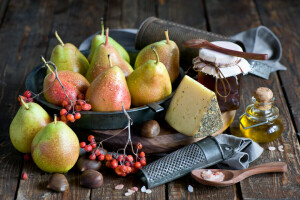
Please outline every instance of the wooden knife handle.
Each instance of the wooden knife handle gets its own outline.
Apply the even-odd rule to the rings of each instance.
[[[240,57],[247,59],[262,60],[266,60],[268,59],[268,55],[266,54],[262,54],[243,52],[237,51],[224,48],[213,44],[205,40],[199,39],[194,39],[184,42],[183,46],[185,47],[192,48],[205,48],[209,49],[222,53],[229,55]]]

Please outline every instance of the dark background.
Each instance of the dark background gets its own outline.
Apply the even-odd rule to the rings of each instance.
[[[242,104],[236,116],[241,115],[245,107],[249,104],[252,93],[257,87],[264,86],[271,88],[276,98],[276,104],[279,108],[284,125],[284,133],[277,141],[262,145],[263,147],[283,145],[285,151],[281,153],[277,151],[270,153],[267,149],[263,154],[254,164],[280,160],[287,162],[289,172],[283,177],[278,174],[272,174],[256,176],[230,187],[219,189],[199,185],[188,176],[176,181],[161,186],[154,189],[152,195],[136,194],[130,198],[145,199],[211,199],[288,198],[300,198],[299,144],[295,134],[300,128],[300,59],[298,55],[300,51],[300,1],[288,0],[200,0],[196,1],[184,0],[99,0],[95,1],[85,0],[71,0],[67,1],[55,0],[50,1],[26,0],[0,0],[0,124],[0,199],[39,199],[44,198],[59,199],[63,198],[68,199],[120,199],[125,193],[113,191],[113,187],[118,183],[122,183],[132,186],[141,186],[139,182],[132,177],[124,179],[105,174],[105,187],[95,190],[86,189],[78,186],[78,172],[73,170],[66,175],[71,184],[71,190],[63,194],[51,193],[43,188],[50,176],[41,172],[33,163],[27,163],[23,161],[23,156],[14,149],[10,143],[8,128],[19,107],[17,96],[25,91],[24,82],[27,74],[40,63],[40,54],[49,59],[52,49],[57,43],[53,32],[57,30],[64,41],[72,43],[78,46],[86,37],[100,30],[99,19],[104,16],[105,25],[111,28],[138,28],[141,22],[149,16],[154,16],[201,29],[229,36],[248,29],[263,25],[271,29],[281,40],[283,48],[283,56],[281,61],[289,70],[276,73],[272,73],[269,80],[265,80],[252,76],[245,76],[244,83]],[[29,178],[26,182],[20,179],[22,171],[29,173]],[[187,184],[193,185],[195,193],[187,193]],[[236,121],[231,126],[230,131],[236,131],[238,126]]]

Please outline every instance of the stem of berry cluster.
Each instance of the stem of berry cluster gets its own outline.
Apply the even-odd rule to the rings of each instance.
[[[124,113],[128,120],[128,126],[127,124],[128,132],[128,136],[127,141],[124,147],[125,148],[119,149],[117,151],[117,155],[119,151],[123,151],[123,155],[126,156],[126,149],[129,143],[130,143],[132,153],[136,156],[138,157],[137,152],[135,152],[133,146],[131,136],[131,125],[133,124],[133,120],[132,120],[122,104],[123,113]]]
[[[72,96],[71,99],[67,93],[67,92],[71,93],[70,92],[67,88],[65,88],[58,76],[57,69],[56,65],[52,62],[50,61],[46,61],[43,57],[42,55],[41,58],[45,64],[48,69],[55,75],[55,78],[51,85],[45,90],[44,90],[40,93],[38,95],[44,92],[50,88],[54,83],[56,79],[57,79],[59,83],[62,88],[64,93],[65,93],[66,97],[70,102],[72,107],[73,107],[73,113],[74,111],[74,106],[73,106],[76,101]],[[49,65],[51,65],[54,69],[54,71],[53,71]]]
[[[120,151],[122,150],[124,158],[126,155],[126,150],[128,145],[130,144],[132,153],[137,157],[138,157],[138,148],[136,152],[134,150],[131,137],[131,125],[133,124],[133,120],[132,120],[127,112],[124,107],[122,102],[122,107],[124,115],[125,115],[128,120],[128,123],[126,127],[125,127],[117,133],[115,134],[114,135],[102,140],[103,141],[98,142],[98,148],[101,147],[103,148],[103,142],[117,136],[125,130],[127,129],[128,135],[127,141],[124,147],[119,149],[115,152],[116,157],[118,156]],[[94,154],[95,152],[97,150],[94,150]],[[123,160],[125,163],[125,159]]]

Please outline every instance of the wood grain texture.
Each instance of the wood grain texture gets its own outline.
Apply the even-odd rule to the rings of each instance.
[[[109,0],[107,5],[106,22],[106,26],[114,29],[123,28],[138,28],[143,21],[148,17],[152,16],[156,16],[156,7],[157,3],[156,0],[141,1],[139,0]]]
[[[167,0],[160,3],[159,2],[158,11],[158,16],[159,18],[164,19],[188,26],[201,29],[206,29],[206,22],[205,18],[203,5],[203,1],[191,1],[187,2],[182,0]],[[187,14],[187,10],[190,13],[192,14]]]
[[[70,189],[64,192],[55,192],[47,188],[51,175],[40,170],[34,163],[32,159],[24,163],[24,165],[22,173],[28,173],[28,180],[23,180],[21,179],[16,199],[20,200],[27,199],[61,199],[65,200],[72,199],[79,199],[86,200],[90,199],[90,189],[80,186],[79,180],[80,174],[79,170],[75,166],[72,170],[65,174],[70,186]]]
[[[50,38],[49,44],[43,47],[47,47],[46,55],[49,55],[45,58],[50,58],[53,47],[58,44],[58,43],[53,33],[56,29],[65,43],[72,43],[77,46],[81,43],[81,41],[99,30],[100,26],[100,19],[104,14],[105,2],[98,1],[93,3],[93,4],[86,2],[75,0],[73,1],[57,1],[53,18],[52,28],[51,26],[48,31]],[[27,172],[30,178],[26,181],[21,180],[17,196],[17,199],[90,199],[91,189],[82,187],[79,184],[79,180],[80,174],[76,167],[66,174],[68,180],[70,185],[70,190],[63,193],[58,193],[45,189],[51,176],[52,175],[44,173],[39,169],[38,169],[32,161],[24,164],[23,172]],[[41,62],[38,56],[36,61]]]
[[[206,31],[206,25],[203,5],[203,1],[195,1],[187,3],[183,0],[177,1],[170,0],[166,0],[159,4],[158,11],[159,9],[159,17],[179,23],[201,29]],[[167,184],[168,190],[168,196],[170,200],[173,199],[233,199],[236,195],[234,190],[234,186],[229,187],[219,190],[217,189],[209,190],[207,186],[204,186],[198,183],[190,177],[190,174],[178,180],[173,181]],[[189,193],[187,189],[189,184],[194,187],[194,193]],[[188,13],[193,13],[191,14],[186,14],[188,9]]]
[[[232,186],[220,188],[212,187],[203,185],[199,183],[195,180],[189,175],[186,176],[181,178],[168,184],[168,191],[169,199],[179,200],[183,200],[187,199],[191,200],[206,199],[210,200],[221,199],[236,199],[236,197],[235,186]],[[190,184],[193,188],[194,192],[192,193],[188,192],[188,187]]]
[[[260,78],[247,76],[242,83],[247,83],[247,90],[243,90],[243,100],[237,116],[241,115],[246,106],[251,104],[251,97],[253,92],[256,88],[261,86],[270,88],[273,92],[276,99],[275,104],[280,110],[280,119],[282,119],[284,126],[284,130],[281,136],[277,140],[261,145],[265,150],[259,159],[250,164],[252,166],[268,162],[279,161],[283,161],[287,163],[288,167],[288,172],[283,176],[280,174],[267,174],[251,177],[241,182],[242,195],[244,199],[258,199],[287,198],[297,198],[299,194],[299,161],[298,159],[300,152],[299,146],[292,123],[286,100],[284,98],[277,76],[274,72],[267,81]],[[239,132],[239,124],[237,120],[231,125],[231,133],[234,134]],[[284,152],[280,152],[277,150],[273,152],[268,150],[268,146],[275,146],[276,148],[280,145],[284,145]]]
[[[0,0],[0,25],[1,25],[5,16],[5,12],[6,13],[9,1],[10,0]]]
[[[16,191],[17,191],[18,187],[19,178],[23,163],[23,155],[15,150],[10,141],[4,137],[1,136],[0,139],[0,199],[14,199]]]
[[[159,186],[152,189],[151,188],[152,192],[151,194],[141,193],[141,188],[143,185],[138,176],[132,174],[124,178],[124,177],[117,176],[113,170],[111,169],[107,169],[107,168],[100,171],[102,172],[104,179],[104,183],[103,187],[97,189],[93,189],[92,192],[91,199],[115,200],[124,199],[165,199],[165,185]],[[138,187],[138,192],[135,193],[130,196],[126,197],[125,194],[126,193],[128,189],[132,188],[133,187]],[[124,188],[121,190],[114,190],[115,186],[120,184],[124,184]]]
[[[280,84],[278,77],[274,72],[267,81],[253,76],[245,76],[243,82],[244,87],[242,94],[241,106],[236,115],[239,116],[244,112],[246,106],[251,103],[251,97],[255,89],[262,86],[270,88],[273,92],[276,99],[275,104],[279,107],[284,126],[284,131],[282,135],[279,139],[261,146],[265,149],[269,146],[276,146],[283,145],[286,150],[282,153],[278,151],[272,152],[265,150],[261,157],[255,161],[252,165],[262,164],[268,162],[281,160],[287,162],[288,166],[288,171],[284,177],[280,174],[266,174],[264,175],[251,177],[241,182],[242,197],[245,199],[257,199],[286,198],[294,198],[299,195],[299,183],[297,176],[299,176],[299,160],[295,159],[299,156],[299,147],[288,108]],[[209,1],[208,5],[208,13],[211,29],[217,33],[231,35],[237,32],[245,30],[260,25],[260,21],[253,2],[242,1],[238,1],[233,4],[226,1]],[[237,118],[231,127],[231,133],[239,132],[239,126]],[[217,15],[222,16],[228,16],[220,19],[220,21],[212,20],[210,18]],[[215,3],[213,7],[210,3]],[[211,10],[212,10],[214,14],[210,14]],[[235,16],[238,20],[234,20]],[[225,29],[224,27],[231,27]],[[288,156],[292,154],[294,156]]]
[[[298,53],[300,50],[300,38],[299,34],[300,28],[300,21],[298,20],[300,16],[300,1],[294,1],[290,0],[284,1],[277,0],[272,2],[264,1],[257,1],[259,11],[263,24],[269,28],[277,35],[281,42],[283,50],[282,55],[281,63],[287,67],[287,71],[280,71],[279,76],[284,92],[287,98],[288,105],[289,107],[295,123],[297,132],[300,132],[300,105],[299,101],[300,97],[300,70],[299,66],[300,60]]]
[[[222,34],[226,36],[230,36],[235,34],[241,31],[256,27],[260,25],[258,13],[257,13],[254,2],[252,0],[236,1],[211,0],[210,0],[206,1],[207,14],[208,18],[209,26],[212,32]]]
[[[300,31],[299,11],[300,3],[292,0],[256,1],[251,0],[237,1],[210,0],[193,2],[168,0],[123,0],[81,1],[77,0],[59,1],[36,1],[0,0],[0,40],[0,104],[1,108],[0,117],[0,199],[145,199],[281,199],[300,199],[300,165],[299,161],[300,153],[299,145],[295,136],[295,130],[300,131],[300,109],[299,105],[300,93],[300,76],[299,59],[297,55],[300,39],[298,35]],[[137,28],[146,17],[155,16],[202,29],[208,28],[212,32],[229,35],[263,24],[268,26],[280,39],[284,48],[283,53],[282,63],[288,67],[288,71],[273,73],[268,81],[252,76],[244,76],[244,90],[237,116],[241,114],[249,103],[253,91],[260,86],[265,86],[272,89],[276,98],[275,104],[279,107],[284,125],[284,132],[278,140],[262,145],[265,150],[260,158],[250,166],[280,160],[288,163],[288,172],[283,176],[279,174],[268,174],[253,176],[232,187],[220,189],[201,185],[188,176],[153,189],[150,195],[139,192],[127,198],[123,195],[127,189],[133,186],[142,186],[136,177],[132,176],[125,178],[118,177],[110,170],[100,169],[104,176],[104,186],[98,189],[91,190],[79,186],[79,172],[74,168],[66,175],[71,185],[71,190],[61,194],[49,191],[45,187],[50,175],[44,173],[36,167],[32,161],[23,163],[23,155],[17,152],[10,143],[8,133],[9,125],[19,106],[16,100],[17,95],[24,92],[24,81],[27,73],[40,63],[39,56],[44,53],[49,60],[52,49],[57,43],[53,33],[57,29],[65,42],[71,42],[78,46],[82,40],[100,29],[99,18],[105,16],[105,24],[111,28]],[[279,146],[284,145],[284,152],[277,151],[272,152],[267,150],[268,146]],[[21,172],[27,172],[29,176],[28,181],[20,180]],[[125,185],[125,189],[118,191],[114,190],[114,186],[121,183]],[[231,127],[232,133],[239,130],[237,119]],[[195,188],[193,194],[187,191],[188,184]],[[253,3],[257,3],[258,11]],[[204,13],[203,8],[208,9]]]
[[[65,43],[73,43],[77,48],[84,39],[102,29],[101,28],[100,20],[105,14],[105,7],[106,3],[105,0],[93,1],[93,2],[86,0],[72,0],[70,1],[58,1],[54,18],[53,26],[50,35],[49,33],[50,41],[48,47],[45,59],[50,59],[51,53],[53,48],[58,44],[59,44],[57,40],[54,35],[55,30],[57,30],[59,35]]]
[[[144,199],[165,199],[165,185],[160,186],[153,189],[151,194],[141,193],[140,190],[142,185],[138,178],[131,175],[125,178],[119,177],[110,169],[108,169],[103,171],[104,180],[104,184],[102,188],[92,190],[91,198],[94,199]],[[155,5],[156,1],[149,1],[108,1],[108,4],[106,14],[106,25],[112,28],[138,28],[139,25],[146,17],[155,15]],[[125,192],[129,189],[135,186],[139,188],[139,192],[136,193],[128,197],[125,197]],[[114,187],[119,184],[123,184],[125,186],[123,190],[114,190]],[[124,146],[122,139],[119,139],[121,146]],[[136,142],[133,138],[133,142]]]
[[[15,114],[19,108],[19,104],[17,101],[17,95],[24,93],[24,81],[28,72],[32,70],[37,63],[40,54],[46,50],[47,38],[50,27],[55,5],[53,2],[40,1],[28,2],[11,0],[9,4],[8,10],[0,30],[0,64],[1,68],[0,73],[0,98],[1,110],[0,115],[1,125],[0,166],[0,189],[0,199],[13,199],[18,188],[19,177],[23,159],[23,155],[14,150],[9,138],[9,126]]]

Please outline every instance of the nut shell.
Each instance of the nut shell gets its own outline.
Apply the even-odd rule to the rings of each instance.
[[[101,173],[97,171],[90,169],[85,171],[84,171],[80,177],[80,185],[81,185],[88,188],[98,188],[102,186],[103,184],[103,177]]]
[[[159,136],[160,130],[160,126],[158,122],[154,120],[150,120],[148,121],[143,124],[142,125],[140,129],[140,132],[141,136],[149,138],[153,138],[157,136],[158,134]]]
[[[86,155],[82,155],[84,156],[81,156],[78,160],[76,164],[78,168],[81,172],[85,171],[89,169],[98,170],[100,169],[102,164],[101,165],[101,161],[95,160],[93,160],[89,159]]]
[[[51,189],[58,192],[63,192],[69,189],[69,184],[66,178],[63,174],[56,173],[52,175],[50,179],[49,184],[47,186],[48,189]]]

